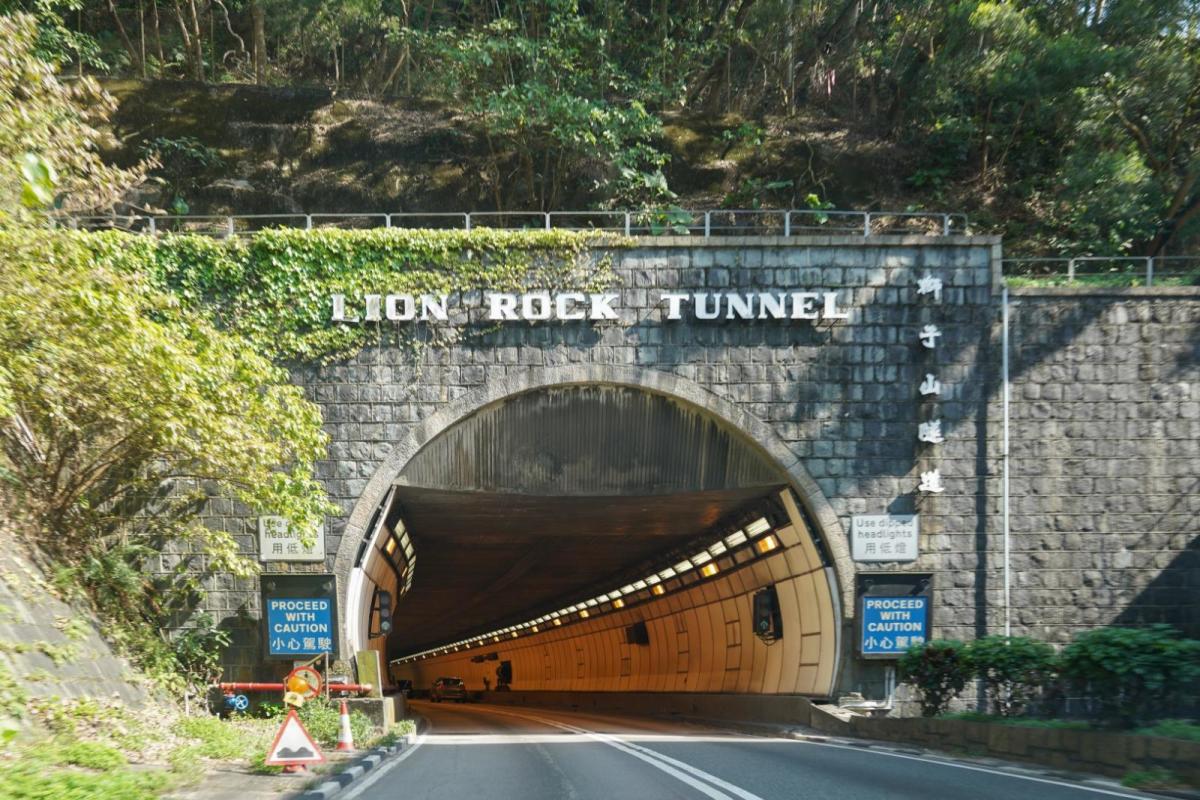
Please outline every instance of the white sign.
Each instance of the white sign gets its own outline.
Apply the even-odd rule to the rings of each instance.
[[[279,561],[302,562],[320,562],[325,560],[326,553],[323,527],[319,526],[313,534],[309,546],[303,543],[299,534],[291,531],[282,517],[274,516],[261,516],[258,521],[259,533],[259,561],[264,562]]]
[[[855,561],[879,562],[894,561],[913,561],[919,556],[919,524],[917,515],[857,515],[852,518],[852,556]]]
[[[326,760],[321,750],[299,720],[295,710],[291,709],[280,728],[272,745],[268,751],[264,763],[273,766],[283,766],[301,764],[313,764],[322,763]]]
[[[838,292],[824,290],[744,293],[686,293],[664,292],[659,298],[664,320],[682,320],[686,316],[699,320],[848,320],[851,312],[840,306]],[[618,320],[619,293],[541,292],[520,293],[484,293],[488,321],[537,321]],[[349,299],[342,293],[331,295],[331,321],[344,324],[375,322],[448,321],[450,295],[368,294],[358,299]]]

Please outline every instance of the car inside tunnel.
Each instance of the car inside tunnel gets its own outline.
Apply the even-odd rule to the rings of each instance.
[[[684,691],[828,695],[836,672],[839,622],[833,569],[819,532],[790,476],[747,436],[716,416],[675,397],[631,387],[591,384],[545,388],[511,396],[474,411],[430,440],[400,469],[361,542],[349,588],[351,646],[381,651],[392,681],[409,681],[420,692],[442,676],[462,677],[471,691],[492,688],[535,691]]]

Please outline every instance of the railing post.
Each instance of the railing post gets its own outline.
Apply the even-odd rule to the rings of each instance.
[[[147,216],[148,224],[148,230],[149,234],[153,236],[157,234],[157,230],[156,219],[153,215]]]
[[[1150,287],[1153,285],[1154,273],[1154,266],[1155,258],[1152,256],[1146,258],[1146,287]]]
[[[624,236],[631,236],[631,214],[627,210],[624,214]]]
[[[469,212],[464,214],[465,227],[465,231],[471,231],[471,215]]]
[[[786,210],[784,217],[784,237],[791,237],[791,210]]]
[[[385,228],[391,229],[392,225],[392,214],[388,213],[384,214],[385,220]]]
[[[308,230],[312,230],[313,226],[313,218],[311,214],[305,214],[305,224],[306,222],[305,229]]]
[[[869,237],[871,234],[871,216],[870,212],[864,212],[864,237]]]
[[[551,230],[551,216],[549,212],[544,212],[545,218],[544,217],[545,230]]]
[[[227,217],[227,234],[228,238],[232,238],[235,234],[235,218],[231,215]]]
[[[950,214],[943,214],[943,236],[949,236],[951,228]]]
[[[1075,259],[1071,257],[1068,261],[1068,282],[1073,283],[1075,279]]]
[[[711,211],[704,211],[704,237],[708,239],[711,235]]]

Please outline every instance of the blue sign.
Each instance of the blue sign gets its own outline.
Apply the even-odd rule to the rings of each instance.
[[[270,656],[309,656],[332,652],[334,635],[333,601],[330,597],[298,598],[273,597],[265,599],[266,607],[267,637]]]
[[[925,596],[868,596],[862,598],[860,651],[863,656],[898,657],[913,645],[925,643],[928,636],[928,608],[929,598]]]

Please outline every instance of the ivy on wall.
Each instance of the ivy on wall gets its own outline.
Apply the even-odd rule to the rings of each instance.
[[[391,229],[306,231],[281,229],[262,231],[249,238],[220,240],[197,236],[140,237],[117,233],[82,234],[97,258],[125,270],[147,273],[186,307],[206,312],[221,327],[247,338],[264,353],[280,361],[325,362],[351,356],[386,333],[392,324],[339,324],[331,322],[330,296],[339,293],[355,299],[367,294],[462,294],[483,291],[518,291],[533,289],[597,291],[612,284],[611,258],[603,252],[626,244],[622,237],[588,232],[495,230],[451,231]]]

